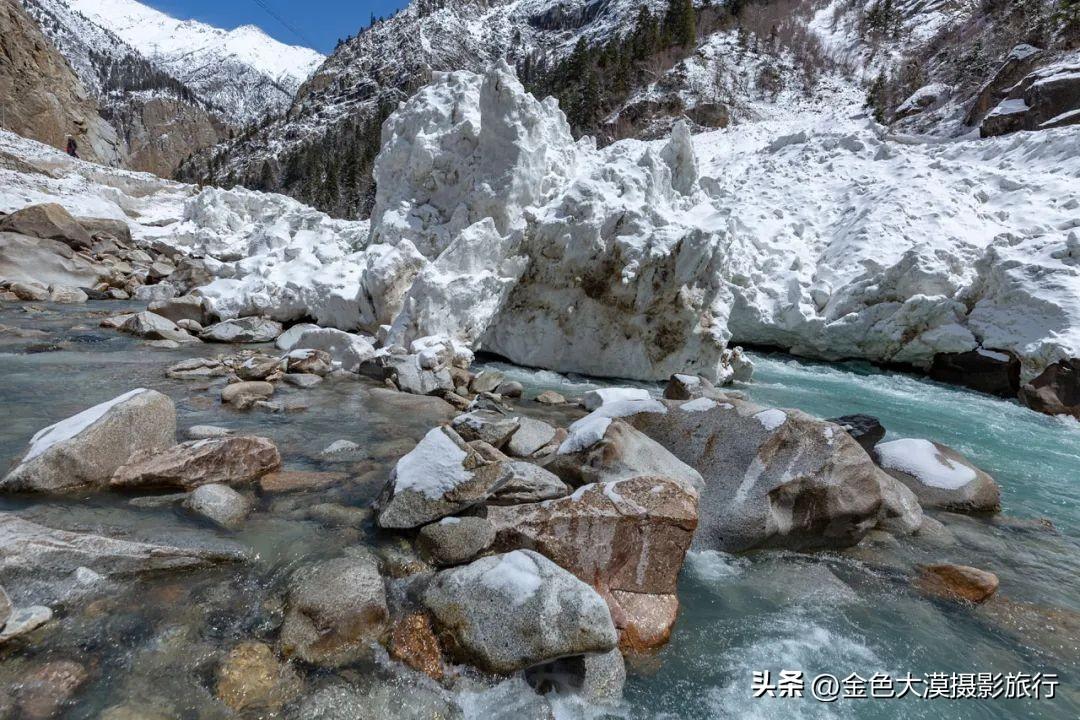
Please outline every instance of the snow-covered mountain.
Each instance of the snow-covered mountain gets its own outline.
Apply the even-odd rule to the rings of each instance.
[[[163,70],[193,90],[201,99],[215,107],[231,121],[239,124],[262,120],[268,114],[280,113],[290,105],[297,89],[325,59],[323,55],[308,48],[284,44],[272,38],[255,26],[247,25],[229,31],[191,20],[179,20],[133,0],[66,0],[72,9],[117,36]]]

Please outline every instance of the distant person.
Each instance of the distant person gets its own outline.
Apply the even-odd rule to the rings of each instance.
[[[69,137],[67,141],[66,150],[67,154],[75,158],[80,158],[77,152],[78,148],[77,143],[73,137]]]

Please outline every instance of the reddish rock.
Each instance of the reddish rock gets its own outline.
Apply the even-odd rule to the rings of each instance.
[[[656,651],[667,643],[678,614],[679,602],[676,594],[648,594],[619,591],[612,591],[607,598],[620,637],[619,648],[625,654],[644,654]]]
[[[88,679],[88,672],[81,664],[65,660],[47,663],[23,678],[18,694],[19,717],[25,720],[44,720],[58,714],[61,709]]]
[[[947,564],[939,564],[920,567],[920,573],[915,582],[917,588],[926,594],[952,600],[962,600],[977,604],[987,601],[999,588],[999,579],[995,574],[968,566]]]
[[[288,471],[276,471],[263,476],[259,481],[260,490],[264,493],[272,494],[321,489],[344,482],[348,477],[346,473],[338,472]]]
[[[432,626],[430,618],[426,613],[416,612],[397,619],[392,630],[389,651],[391,657],[418,671],[426,674],[437,681],[441,681],[445,674],[441,648]]]
[[[1061,361],[1050,366],[1034,380],[1021,388],[1019,395],[1021,402],[1033,410],[1052,415],[1070,415],[1080,419],[1080,358]]]
[[[161,452],[151,453],[138,453],[125,465],[119,468],[113,476],[110,485],[121,488],[152,487],[174,487],[189,489],[212,483],[239,485],[250,483],[280,466],[281,460],[276,446],[268,439],[250,436],[215,438],[186,442]]]

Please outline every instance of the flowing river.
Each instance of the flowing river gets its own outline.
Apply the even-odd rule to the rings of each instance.
[[[939,513],[948,536],[934,543],[876,540],[845,551],[808,554],[766,551],[737,556],[708,551],[690,553],[680,583],[681,615],[670,643],[657,656],[632,662],[623,707],[591,709],[571,697],[554,698],[557,716],[653,718],[1075,718],[1080,717],[1080,495],[1080,423],[1044,417],[1008,402],[856,363],[822,364],[755,354],[755,381],[739,389],[760,404],[798,408],[825,418],[860,412],[878,417],[893,437],[925,437],[953,446],[994,476],[1003,489],[1003,512],[994,520]],[[248,567],[143,579],[96,595],[84,605],[65,608],[38,644],[0,651],[0,687],[9,687],[34,660],[79,658],[92,676],[63,718],[230,718],[213,697],[213,672],[223,652],[240,640],[255,638],[273,644],[284,578],[301,562],[365,543],[392,557],[397,540],[379,534],[367,523],[329,528],[312,520],[309,509],[318,502],[363,507],[376,496],[392,464],[434,424],[453,415],[440,402],[389,391],[370,381],[329,383],[312,390],[285,389],[281,398],[308,406],[302,413],[239,413],[222,408],[215,398],[221,384],[169,380],[163,371],[185,356],[223,352],[222,346],[159,351],[97,325],[102,314],[119,312],[123,303],[93,303],[77,307],[0,307],[0,325],[33,333],[0,332],[0,408],[0,458],[15,459],[34,431],[138,386],[161,390],[176,401],[181,431],[195,424],[213,424],[271,437],[280,447],[287,469],[346,470],[353,481],[332,491],[266,500],[242,531],[228,537],[192,522],[167,502],[155,504],[112,493],[52,499],[0,497],[0,510],[14,510],[44,524],[135,539],[237,543],[257,550],[260,559]],[[809,679],[826,672],[842,680],[851,676],[1021,672],[1056,674],[1060,680],[1054,700],[843,699],[826,704],[810,697]],[[329,695],[279,716],[313,718],[442,717],[427,700],[432,691],[401,684],[378,685],[386,669],[341,673],[365,692],[363,704]],[[1002,579],[997,597],[979,608],[929,600],[911,588],[910,569],[923,562],[954,562],[991,570]],[[520,681],[489,689],[479,682],[459,688],[458,700],[468,716],[527,718],[534,712]],[[752,698],[752,673],[801,670],[808,684],[803,698]],[[593,386],[587,380],[491,363],[526,385],[526,397],[548,388],[573,396]],[[362,453],[330,462],[319,451],[340,438],[359,443]],[[334,678],[315,672],[307,678],[306,694],[334,683]],[[529,404],[530,409],[564,425],[570,417]],[[141,715],[119,715],[117,708],[139,708]]]

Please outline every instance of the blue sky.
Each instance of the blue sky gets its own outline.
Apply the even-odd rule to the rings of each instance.
[[[247,23],[257,25],[270,35],[289,44],[307,45],[327,54],[332,51],[338,39],[355,34],[360,27],[367,26],[372,12],[376,17],[390,15],[394,10],[407,4],[406,0],[258,0],[151,0],[138,0],[145,4],[182,19],[196,19],[228,30]],[[260,3],[268,7],[303,37],[298,36],[261,7]]]

